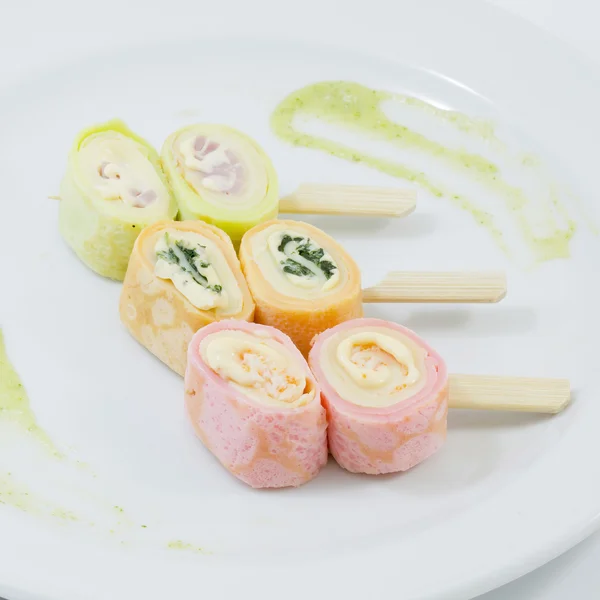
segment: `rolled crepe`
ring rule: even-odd
[[[350,472],[380,474],[408,470],[429,457],[441,447],[446,437],[448,397],[448,378],[445,364],[439,355],[413,332],[397,324],[377,319],[356,319],[329,329],[317,337],[309,356],[309,364],[322,390],[322,399],[327,411],[329,427],[329,448],[337,462]]]
[[[269,158],[254,140],[233,128],[219,125],[198,124],[184,127],[168,137],[164,144],[161,157],[168,178],[179,206],[180,218],[184,220],[200,219],[219,227],[228,233],[237,248],[244,233],[256,224],[277,217],[279,198],[277,175]]]
[[[121,320],[137,340],[178,374],[184,375],[188,345],[194,333],[209,323],[228,318],[253,320],[254,304],[229,237],[219,229],[201,222],[161,221],[145,229],[136,240],[123,285],[120,302]]]
[[[286,333],[306,357],[310,348],[310,342],[315,335],[346,320],[362,316],[363,312],[360,273],[356,263],[336,241],[319,229],[303,222],[288,220],[273,220],[254,227],[244,236],[240,249],[240,262],[256,304],[255,322],[273,326]]]
[[[141,230],[148,225],[159,220],[176,218],[177,205],[169,189],[156,152],[145,140],[135,134],[121,120],[113,120],[106,123],[88,128],[78,134],[69,154],[67,170],[60,189],[59,229],[64,239],[86,265],[98,274],[118,280],[123,280],[134,243]]]
[[[274,328],[232,320],[209,325],[195,334],[189,347],[185,384],[185,397],[187,410],[195,431],[204,444],[233,475],[254,488],[297,486],[314,478],[327,460],[326,419],[320,400],[319,388],[305,360],[287,336]]]

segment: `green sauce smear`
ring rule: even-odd
[[[0,473],[0,505],[10,506],[26,513],[41,516],[49,516],[67,522],[76,522],[80,521],[80,517],[70,510],[61,507],[47,500],[42,496],[31,490],[24,484],[16,479],[12,473]]]
[[[58,459],[62,460],[68,457],[59,452],[50,437],[39,425],[31,408],[27,393],[20,378],[9,359],[2,331],[0,328],[0,420],[4,420],[15,425],[29,437],[50,451],[52,460]],[[95,523],[67,508],[60,506],[31,489],[11,472],[0,472],[0,507],[8,506],[38,517],[50,517],[66,523],[76,523],[98,529]],[[106,530],[113,535],[136,524],[127,517],[125,510],[122,506],[114,504],[110,507],[115,528]],[[212,553],[198,546],[179,540],[168,543],[169,548],[205,554]],[[103,507],[108,502],[103,498],[99,498],[92,494],[88,497],[96,503],[99,501]],[[79,467],[87,465],[78,460],[74,463]],[[147,525],[141,523],[140,528],[147,529]],[[83,487],[81,492],[88,496]]]
[[[30,406],[29,398],[20,378],[11,363],[8,357],[2,332],[0,329],[0,419],[9,421],[24,431],[57,458],[63,458],[46,432],[40,427]],[[78,517],[73,512],[52,504],[17,480],[12,473],[0,473],[0,504],[8,505],[28,513],[47,515],[66,521],[77,521]]]
[[[450,148],[390,119],[382,108],[383,101],[394,100],[417,108],[430,115],[450,123],[462,132],[480,137],[494,145],[502,145],[495,137],[493,124],[457,112],[442,110],[418,98],[372,89],[354,82],[316,82],[292,93],[277,106],[271,117],[271,127],[280,138],[297,146],[321,150],[342,159],[363,164],[397,178],[413,182],[437,197],[445,197],[472,216],[477,223],[485,228],[504,252],[510,254],[504,235],[493,214],[480,208],[470,199],[434,182],[423,172],[391,160],[382,159],[329,139],[300,132],[294,125],[295,118],[300,115],[315,118],[360,133],[367,133],[370,139],[388,142],[399,148],[417,150],[431,155],[497,193],[502,198],[506,208],[513,215],[520,234],[532,251],[537,261],[568,257],[570,241],[576,229],[574,221],[568,217],[556,194],[549,198],[548,206],[553,206],[567,221],[566,229],[557,227],[545,238],[536,237],[524,210],[530,203],[522,190],[504,181],[497,165],[484,157],[462,149]]]
[[[0,505],[9,505],[19,509],[25,512],[39,512],[42,506],[38,498],[25,486],[17,482],[11,473],[4,473],[0,475]]]
[[[180,540],[175,540],[168,543],[167,546],[170,549],[186,551],[195,553],[199,554],[203,554],[207,555],[212,553],[199,546]]]
[[[20,378],[11,363],[8,357],[2,332],[0,329],[0,419],[11,421],[25,431],[39,442],[57,458],[63,458],[62,453],[58,450],[49,436],[39,425],[31,408],[29,398]]]

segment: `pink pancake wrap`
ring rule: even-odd
[[[432,455],[441,447],[446,437],[448,397],[448,379],[446,367],[441,357],[412,331],[392,322],[369,318],[350,320],[325,331],[316,337],[309,355],[309,364],[322,390],[322,401],[327,411],[328,425],[329,449],[339,465],[351,472],[373,474],[382,474],[408,470]],[[342,399],[328,381],[327,375],[321,367],[320,358],[324,342],[331,336],[339,332],[364,327],[385,327],[402,333],[427,351],[425,387],[414,396],[389,407],[375,408],[359,406]]]
[[[320,390],[304,358],[286,335],[274,328],[238,320],[225,320],[203,327],[194,335],[189,346],[185,383],[185,398],[187,411],[196,433],[205,445],[232,474],[254,488],[274,488],[300,485],[314,478],[327,460],[326,413],[320,402]],[[236,330],[251,333],[261,333],[282,343],[290,352],[293,358],[305,366],[307,383],[316,390],[314,399],[304,406],[293,408],[266,406],[241,393],[218,375],[203,361],[199,349],[201,342],[206,336],[224,330]]]

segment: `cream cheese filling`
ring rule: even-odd
[[[285,295],[302,299],[310,299],[322,297],[341,288],[347,280],[348,276],[345,266],[332,255],[326,247],[322,246],[318,239],[303,232],[301,228],[291,228],[285,224],[274,224],[258,232],[252,239],[252,253],[256,264],[262,275],[271,287]]]
[[[301,407],[315,398],[315,390],[307,379],[305,366],[281,343],[272,338],[243,331],[231,330],[224,330],[207,336],[200,342],[200,354],[204,362],[219,376],[244,395],[264,405],[278,407]]]
[[[343,399],[357,405],[367,407],[387,407],[412,397],[424,388],[426,381],[426,364],[427,352],[412,340],[396,330],[383,327],[359,327],[354,329],[338,332],[323,342],[321,357],[321,366],[330,384]]]
[[[221,316],[237,314],[242,310],[243,296],[237,280],[225,256],[215,242],[197,232],[179,230],[172,228],[159,231],[151,242],[151,258],[154,265],[154,273],[158,278],[171,280],[174,286],[199,310],[214,310]]]
[[[83,141],[77,154],[78,170],[93,192],[101,200],[113,203],[122,203],[127,206],[142,209],[159,205],[166,206],[169,202],[169,192],[148,157],[146,148],[134,140],[118,132],[108,131],[92,135]]]

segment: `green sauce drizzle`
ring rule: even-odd
[[[203,554],[207,555],[212,553],[199,546],[194,545],[190,543],[179,540],[175,540],[168,543],[167,546],[169,549],[180,550],[191,552],[199,554]]]
[[[0,419],[9,420],[24,430],[49,450],[55,457],[64,458],[58,450],[47,433],[40,427],[31,408],[28,395],[19,377],[8,358],[2,332],[0,329]]]
[[[53,517],[62,521],[75,522],[81,520],[74,512],[60,507],[46,500],[41,496],[31,490],[25,485],[17,480],[12,473],[0,473],[0,505],[10,506],[27,513],[36,515]]]
[[[531,204],[523,191],[503,180],[498,166],[484,157],[462,149],[450,148],[390,119],[382,108],[383,101],[394,100],[419,109],[426,113],[449,123],[462,132],[480,137],[496,146],[501,146],[500,140],[496,139],[493,124],[456,112],[442,110],[417,98],[371,89],[355,82],[320,82],[305,87],[292,93],[277,106],[271,117],[272,128],[279,137],[297,146],[321,150],[345,160],[364,164],[394,177],[413,182],[437,197],[446,197],[463,210],[471,214],[475,221],[486,229],[505,252],[509,252],[503,233],[493,214],[480,208],[470,199],[434,182],[423,172],[391,160],[382,159],[329,139],[301,132],[293,125],[297,115],[312,117],[360,133],[366,133],[372,139],[388,142],[399,148],[417,150],[431,155],[497,193],[502,199],[506,208],[513,216],[520,235],[530,248],[538,261],[549,260],[569,256],[569,243],[576,229],[575,222],[566,215],[566,211],[555,194],[548,201],[548,210],[552,207],[567,220],[566,230],[555,224],[554,230],[542,238],[535,235],[532,225],[524,210]]]

